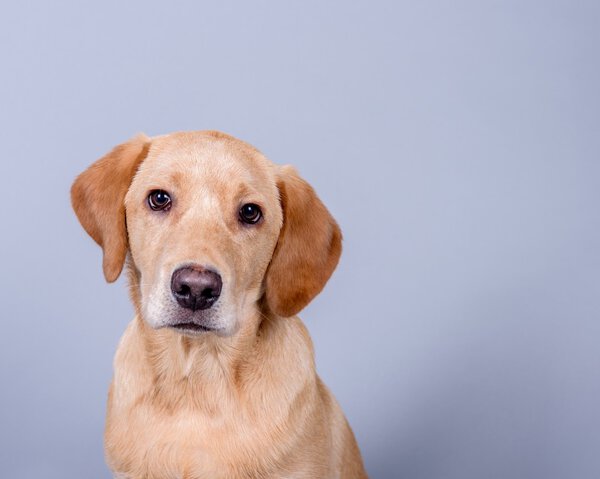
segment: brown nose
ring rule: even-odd
[[[208,270],[200,266],[186,266],[175,270],[172,276],[171,283],[171,289],[174,296],[180,306],[194,311],[199,310],[208,309],[216,302],[220,295],[222,286],[222,281],[220,275],[214,271]]]

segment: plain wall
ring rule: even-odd
[[[105,401],[116,343],[132,315],[124,281],[106,286],[101,271],[101,251],[79,226],[69,204],[69,188],[75,176],[113,146],[142,130],[151,136],[178,130],[219,129],[253,143],[276,163],[293,163],[319,193],[341,225],[345,236],[342,262],[324,292],[301,314],[315,340],[318,371],[336,395],[352,424],[372,478],[445,479],[600,478],[600,4],[595,1],[410,1],[197,2],[4,2],[0,8],[0,476],[9,479],[110,478],[103,460],[102,439]]]

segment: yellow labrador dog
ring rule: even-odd
[[[108,282],[115,281],[126,263],[136,315],[122,338],[114,362],[114,376],[109,394],[105,435],[106,460],[116,477],[136,479],[265,478],[367,478],[354,436],[337,402],[315,372],[313,347],[306,329],[296,314],[321,291],[337,264],[341,251],[341,233],[337,224],[310,186],[292,168],[274,165],[252,146],[217,131],[175,133],[151,138],[140,135],[113,149],[77,178],[72,188],[72,205],[83,227],[103,249],[103,271]]]

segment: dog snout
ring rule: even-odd
[[[219,274],[203,267],[194,265],[182,267],[173,272],[171,282],[171,287],[172,293],[180,306],[193,311],[208,309],[217,301],[221,293],[222,285],[222,280]]]

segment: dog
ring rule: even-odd
[[[269,478],[331,478],[350,479],[367,477],[356,439],[338,403],[316,373],[311,338],[297,314],[322,290],[339,261],[342,237],[339,226],[307,182],[292,167],[275,165],[251,145],[218,131],[195,131],[148,137],[141,134],[118,146],[77,177],[71,189],[72,206],[83,228],[103,249],[103,272],[108,283],[116,281],[126,264],[131,299],[137,312],[120,341],[114,360],[114,376],[109,390],[104,441],[106,460],[115,477],[132,479]]]

